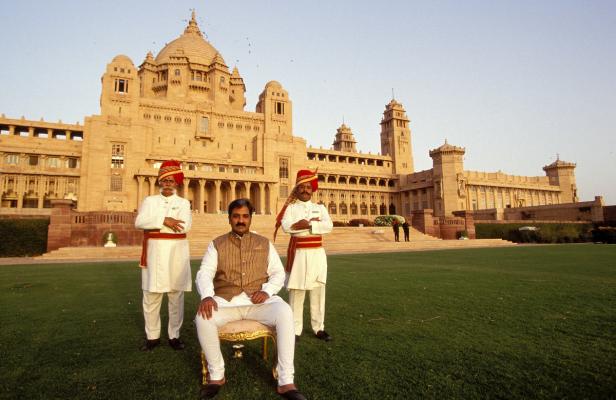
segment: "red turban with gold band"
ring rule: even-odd
[[[313,192],[318,190],[318,177],[316,171],[304,170],[300,170],[297,174],[295,187],[296,187],[303,183],[310,182],[312,187]]]
[[[176,182],[179,187],[183,184],[184,175],[181,169],[181,165],[178,161],[174,160],[169,160],[163,162],[159,170],[158,176],[157,180],[159,181],[167,177],[172,176]]]
[[[297,199],[296,192],[297,187],[301,184],[308,182],[311,184],[313,192],[318,190],[318,179],[317,170],[313,171],[307,170],[299,170],[296,177],[296,183],[294,188],[281,209],[276,218],[274,237],[273,240],[275,241],[277,232],[279,227],[281,226],[281,222],[288,205]]]

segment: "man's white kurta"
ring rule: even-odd
[[[148,243],[147,256],[147,268],[142,269],[142,289],[151,292],[161,293],[173,291],[191,291],[191,276],[189,246],[188,240],[184,239],[175,240],[163,239],[150,239]],[[159,229],[161,233],[187,233],[191,227],[192,219],[189,201],[174,194],[170,196],[155,195],[146,197],[141,205],[135,224],[136,228],[146,230]],[[184,229],[180,232],[175,232],[162,224],[166,216],[183,221]]]
[[[333,224],[325,206],[308,201],[305,202],[297,200],[288,206],[281,222],[282,229],[293,236],[303,237],[301,236],[322,235],[331,232],[333,228]],[[287,289],[291,289],[310,290],[316,287],[325,285],[327,277],[327,260],[325,251],[323,247],[320,248],[313,248],[297,249],[291,272],[288,279],[287,285]],[[298,230],[290,229],[293,224],[303,219],[310,220],[317,217],[319,221],[310,221],[310,229]]]

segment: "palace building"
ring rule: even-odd
[[[195,213],[224,213],[229,202],[236,197],[248,197],[255,203],[258,214],[276,214],[293,187],[296,170],[318,168],[320,190],[316,194],[316,200],[326,205],[335,220],[370,218],[384,214],[410,215],[412,211],[432,209],[435,216],[447,217],[460,210],[500,209],[576,202],[575,164],[559,160],[544,167],[545,175],[532,177],[464,170],[464,148],[446,143],[430,151],[434,168],[423,171],[414,171],[410,121],[402,104],[393,99],[386,105],[380,124],[381,145],[380,154],[358,153],[352,130],[344,124],[337,129],[331,149],[317,149],[308,145],[306,139],[293,135],[293,109],[290,95],[279,82],[266,83],[254,111],[246,111],[245,83],[237,68],[230,68],[215,47],[203,38],[194,14],[181,36],[167,44],[156,56],[149,52],[138,66],[126,55],[118,55],[107,65],[101,79],[100,114],[86,117],[83,125],[6,118],[3,114],[0,119],[0,215],[46,215],[53,199],[72,199],[78,211],[135,211],[145,196],[157,193],[156,175],[162,161],[171,158],[181,160],[186,178],[181,194],[190,201]]]

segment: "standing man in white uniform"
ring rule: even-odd
[[[278,359],[277,366],[278,382],[277,393],[285,399],[294,400],[307,400],[294,386],[294,333],[292,312],[288,304],[276,294],[284,285],[285,272],[277,252],[267,238],[249,231],[254,208],[248,199],[237,199],[230,203],[228,213],[231,232],[217,237],[209,244],[196,277],[196,286],[201,298],[195,322],[200,343],[208,365],[208,381],[201,391],[201,399],[214,398],[226,382],[225,377],[224,361],[220,348],[218,328],[229,322],[246,319],[254,320],[275,328]]]
[[[167,293],[169,318],[168,329],[169,345],[176,350],[183,350],[184,344],[180,339],[180,330],[183,322],[184,308],[184,291],[191,291],[191,277],[189,245],[185,234],[190,230],[192,219],[189,201],[176,195],[177,187],[182,185],[184,176],[179,162],[170,159],[161,165],[158,176],[158,182],[160,186],[160,195],[147,196],[142,203],[135,222],[135,227],[144,230],[144,236],[140,266],[142,271],[143,309],[145,324],[146,340],[141,350],[148,351],[160,344],[160,333],[161,329],[160,310],[164,292]]]
[[[311,202],[312,195],[318,188],[318,178],[315,172],[307,170],[299,170],[297,175],[295,188],[277,218],[277,227],[281,225],[284,231],[291,235],[288,249],[286,270],[288,274],[287,287],[289,294],[289,302],[293,311],[296,340],[298,342],[303,330],[303,307],[306,291],[310,292],[310,307],[311,327],[317,338],[328,342],[332,337],[324,329],[325,305],[325,288],[327,276],[327,260],[325,251],[322,246],[322,235],[331,232],[333,228],[332,221],[325,206]]]

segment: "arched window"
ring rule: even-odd
[[[358,214],[358,207],[356,203],[351,203],[350,207],[351,209],[351,214],[356,215]]]
[[[390,204],[389,207],[389,214],[392,215],[396,214],[396,208],[394,204]]]
[[[360,204],[361,215],[367,215],[368,209],[368,208],[365,202],[364,202]]]

